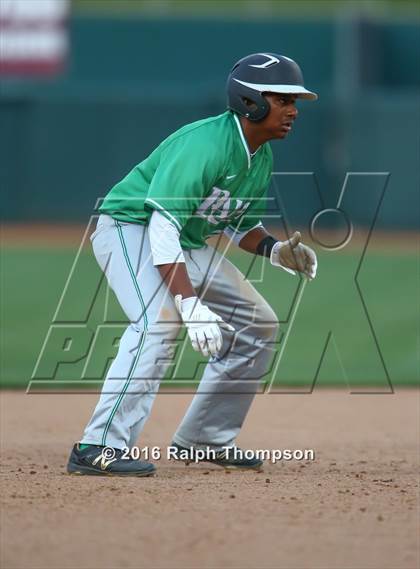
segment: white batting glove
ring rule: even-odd
[[[295,232],[289,240],[283,242],[279,241],[273,245],[270,257],[270,261],[273,266],[280,267],[293,275],[296,271],[300,272],[307,276],[309,280],[315,279],[317,269],[317,258],[315,252],[309,247],[301,243],[300,244],[301,236],[300,232]]]
[[[202,304],[198,297],[193,297],[182,299],[182,295],[175,295],[175,303],[177,308],[186,327],[194,350],[199,351],[206,357],[216,355],[222,347],[223,340],[220,328],[224,328],[230,331],[236,330],[232,326],[224,322],[222,318],[213,312],[206,306]]]

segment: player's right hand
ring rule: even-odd
[[[293,274],[295,270],[302,273],[311,280],[316,277],[317,267],[317,258],[315,252],[309,247],[300,242],[301,238],[300,232],[295,232],[289,240],[283,242],[279,241],[274,245],[271,253],[270,260],[272,265],[280,267]]]
[[[224,322],[222,318],[213,312],[206,306],[202,304],[198,297],[193,297],[182,299],[182,295],[175,295],[175,303],[177,308],[186,327],[194,350],[199,351],[205,356],[214,356],[219,352],[222,347],[223,340],[221,327],[231,331],[235,330],[232,326]]]

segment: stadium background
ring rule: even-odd
[[[297,318],[295,342],[291,333],[290,348],[276,381],[283,385],[311,387],[315,359],[321,355],[319,344],[307,369],[298,357],[303,344],[311,352],[314,337],[321,331],[326,338],[329,324],[335,319],[341,335],[330,343],[315,377],[318,383],[389,388],[389,384],[412,384],[418,381],[418,311],[415,301],[418,289],[419,169],[419,141],[420,43],[418,6],[413,2],[178,2],[80,1],[74,2],[68,19],[69,47],[63,69],[54,76],[42,77],[5,74],[1,75],[0,118],[2,127],[0,142],[2,202],[2,385],[9,387],[27,387],[74,262],[82,238],[98,198],[175,129],[188,122],[225,110],[224,82],[231,65],[243,55],[257,51],[280,52],[297,60],[304,70],[306,85],[320,94],[317,104],[301,103],[299,120],[289,140],[272,144],[277,172],[314,172],[326,207],[334,207],[347,172],[390,172],[390,176],[365,255],[360,259],[383,186],[363,176],[349,190],[355,237],[343,250],[333,252],[316,248],[320,255],[320,278],[305,290],[301,319]],[[84,316],[78,316],[99,273],[89,248],[83,248],[66,294],[61,322],[84,322]],[[290,310],[298,282],[267,267],[262,280],[260,262],[254,264],[251,277],[279,315],[285,333],[290,322]],[[314,214],[313,178],[283,176],[278,185],[285,198],[288,226],[307,231],[307,220]],[[46,370],[44,387],[80,377],[84,362],[60,364],[57,373]],[[359,329],[370,329],[362,311],[355,319],[353,299],[358,265],[358,284],[378,348],[364,342]],[[97,386],[112,351],[97,349],[97,365],[84,384]],[[92,331],[100,321],[106,290],[102,287],[87,324]],[[196,378],[196,360],[190,351],[175,379]],[[249,259],[234,250],[233,259],[247,272]],[[325,228],[333,236],[342,230],[332,218]],[[118,307],[111,305],[112,322],[124,323]]]
[[[418,463],[419,433],[418,347],[419,233],[419,3],[400,0],[278,2],[269,0],[183,1],[77,0],[66,15],[66,0],[0,0],[0,181],[2,193],[1,266],[1,384],[0,403],[1,432],[0,565],[6,569],[186,568],[371,569],[419,568]],[[151,479],[65,476],[69,451],[91,415],[105,368],[116,349],[109,336],[92,343],[89,365],[74,354],[76,326],[85,340],[101,327],[107,305],[107,321],[122,329],[125,323],[119,307],[108,299],[88,243],[80,248],[97,200],[166,135],[185,122],[224,111],[224,81],[232,63],[246,53],[263,50],[286,53],[302,64],[308,86],[321,94],[318,103],[300,103],[300,117],[287,141],[273,142],[277,173],[271,193],[284,201],[284,217],[267,219],[274,232],[299,228],[320,257],[318,278],[306,287],[293,324],[293,302],[301,289],[300,280],[233,250],[231,255],[272,305],[280,319],[284,350],[272,396],[257,396],[236,443],[243,449],[315,449],[315,460],[267,463],[262,473],[230,473],[209,464],[186,466],[163,458],[155,463],[159,474]],[[185,378],[196,381],[202,367],[190,350],[158,396],[138,446],[166,449],[193,396],[194,385],[185,389]],[[334,207],[347,172],[391,173],[349,177],[343,207],[355,227],[351,241],[339,250],[323,249],[308,235],[308,221],[320,206],[314,175],[295,176],[285,172],[314,172],[325,207]],[[60,17],[46,25],[12,21],[17,6],[30,10],[35,21],[43,10],[59,8]],[[331,245],[344,236],[339,216],[326,215],[321,237]],[[29,393],[25,393],[46,337],[48,341]],[[51,60],[35,61],[41,48],[55,51]]]

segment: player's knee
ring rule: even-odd
[[[181,326],[181,322],[174,322],[170,323],[164,322],[156,322],[147,326],[137,323],[131,323],[130,327],[136,334],[141,335],[145,333],[149,339],[155,338],[165,340],[172,340],[176,338],[180,330]]]
[[[131,322],[129,328],[130,326],[131,331],[137,334],[142,334],[144,331],[144,327],[142,323],[135,322]]]

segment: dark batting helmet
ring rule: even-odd
[[[252,121],[260,121],[268,114],[270,107],[269,103],[261,93],[265,92],[293,94],[300,98],[314,100],[318,98],[316,94],[305,89],[302,72],[297,63],[290,58],[272,53],[256,53],[243,58],[236,63],[229,74],[227,82],[228,108]],[[246,98],[256,105],[256,108],[251,108],[245,102]]]

